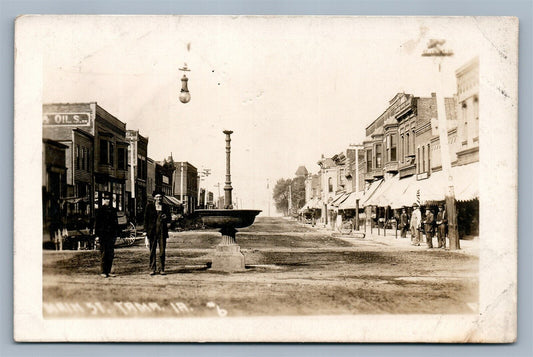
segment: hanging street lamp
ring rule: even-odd
[[[184,73],[182,79],[181,77],[182,87],[180,92],[179,99],[180,101],[185,104],[189,102],[191,98],[191,96],[188,89],[188,80],[189,80],[185,73]],[[181,71],[185,72],[189,72],[191,70],[189,69],[188,68],[186,62],[183,67],[178,69]]]

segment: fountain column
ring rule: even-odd
[[[231,134],[234,132],[229,130],[224,130],[223,132],[226,136],[226,179],[224,188],[225,194],[225,198],[224,209],[233,209],[232,202],[232,190],[231,181],[230,164],[231,142]]]
[[[220,244],[216,248],[211,268],[216,271],[224,271],[226,272],[241,271],[245,270],[245,262],[244,255],[240,252],[240,247],[236,242],[236,230],[232,225],[228,225],[221,228],[222,239]],[[223,132],[226,136],[226,179],[224,188],[225,194],[225,198],[224,208],[229,210],[233,209],[232,200],[231,171],[230,173],[231,134],[234,132],[229,130],[224,130]]]

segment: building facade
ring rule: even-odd
[[[198,192],[198,173],[197,168],[188,162],[174,162],[174,166],[175,168],[173,178],[173,195],[183,203],[184,207],[184,213],[186,214],[193,213],[196,206],[197,206]]]
[[[107,192],[112,195],[112,205],[119,211],[125,211],[125,185],[128,169],[127,165],[128,161],[127,153],[128,145],[125,138],[126,125],[94,102],[88,103],[61,103],[43,104],[43,138],[57,141],[67,146],[66,153],[67,181],[67,196],[80,199],[75,205],[76,214],[94,215],[94,210],[100,206],[103,193]],[[84,205],[87,197],[91,203]]]
[[[148,157],[147,160],[147,184],[146,188],[147,192],[147,202],[153,202],[154,200],[153,196],[152,195],[156,188],[155,181],[156,183],[156,162],[152,159]]]
[[[148,138],[143,136],[136,130],[126,130],[126,140],[129,144],[128,149],[128,175],[126,180],[127,204],[128,210],[131,217],[136,217],[137,222],[142,223],[144,216],[144,212],[147,202],[147,196],[152,194],[153,191],[149,191],[147,187],[148,175],[148,165],[147,161],[148,143]]]
[[[479,161],[479,58],[476,57],[461,67],[456,71],[457,89],[457,103],[458,125],[457,130],[458,142],[457,155],[458,165],[464,165],[470,163]]]
[[[169,157],[169,161],[165,160],[161,162],[156,162],[155,169],[155,190],[163,192],[164,195],[169,196],[173,196],[173,185],[174,173],[175,169],[173,161]]]
[[[63,228],[62,216],[62,205],[67,193],[67,187],[66,178],[67,174],[66,159],[66,151],[68,146],[53,140],[47,139],[43,139],[42,154],[43,165],[42,170],[42,203],[43,225],[43,242],[50,242],[55,232],[59,229]]]

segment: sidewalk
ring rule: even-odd
[[[434,249],[428,250],[424,237],[421,238],[420,246],[415,246],[411,245],[411,240],[409,233],[406,238],[402,238],[399,229],[397,232],[397,236],[395,236],[395,230],[387,229],[385,236],[383,229],[379,229],[379,236],[377,228],[372,228],[372,234],[368,227],[367,230],[355,231],[351,234],[344,234],[338,231],[333,231],[322,224],[314,227],[307,224],[301,224],[317,231],[348,242],[355,244],[359,241],[367,241],[378,242],[390,246],[415,251],[419,250],[430,251],[449,251],[449,240],[446,241],[446,250],[438,249],[436,248],[438,244],[436,236],[433,240]],[[479,237],[473,237],[473,239],[460,239],[460,250],[455,250],[450,252],[462,253],[472,255],[479,256]],[[363,232],[365,234],[364,238],[361,237]]]

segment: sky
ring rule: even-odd
[[[278,178],[291,178],[301,164],[313,173],[319,172],[317,162],[322,155],[331,156],[365,139],[365,128],[387,108],[389,102],[399,91],[425,97],[436,91],[436,82],[440,77],[444,96],[452,96],[456,91],[455,70],[479,53],[478,44],[484,33],[475,18],[398,18],[211,16],[128,16],[66,17],[43,22],[41,33],[43,40],[43,103],[96,102],[107,111],[149,139],[148,156],[158,161],[171,155],[177,161],[188,161],[199,169],[210,168],[212,173],[200,184],[217,195],[216,183],[225,181],[225,129],[233,130],[231,165],[233,196],[242,207],[258,209],[274,214],[271,191]],[[430,38],[446,38],[446,48],[453,49],[455,55],[445,59],[440,75],[434,59],[420,56]],[[191,69],[187,74],[191,101],[185,105],[178,100],[182,73],[178,69],[185,63]]]

